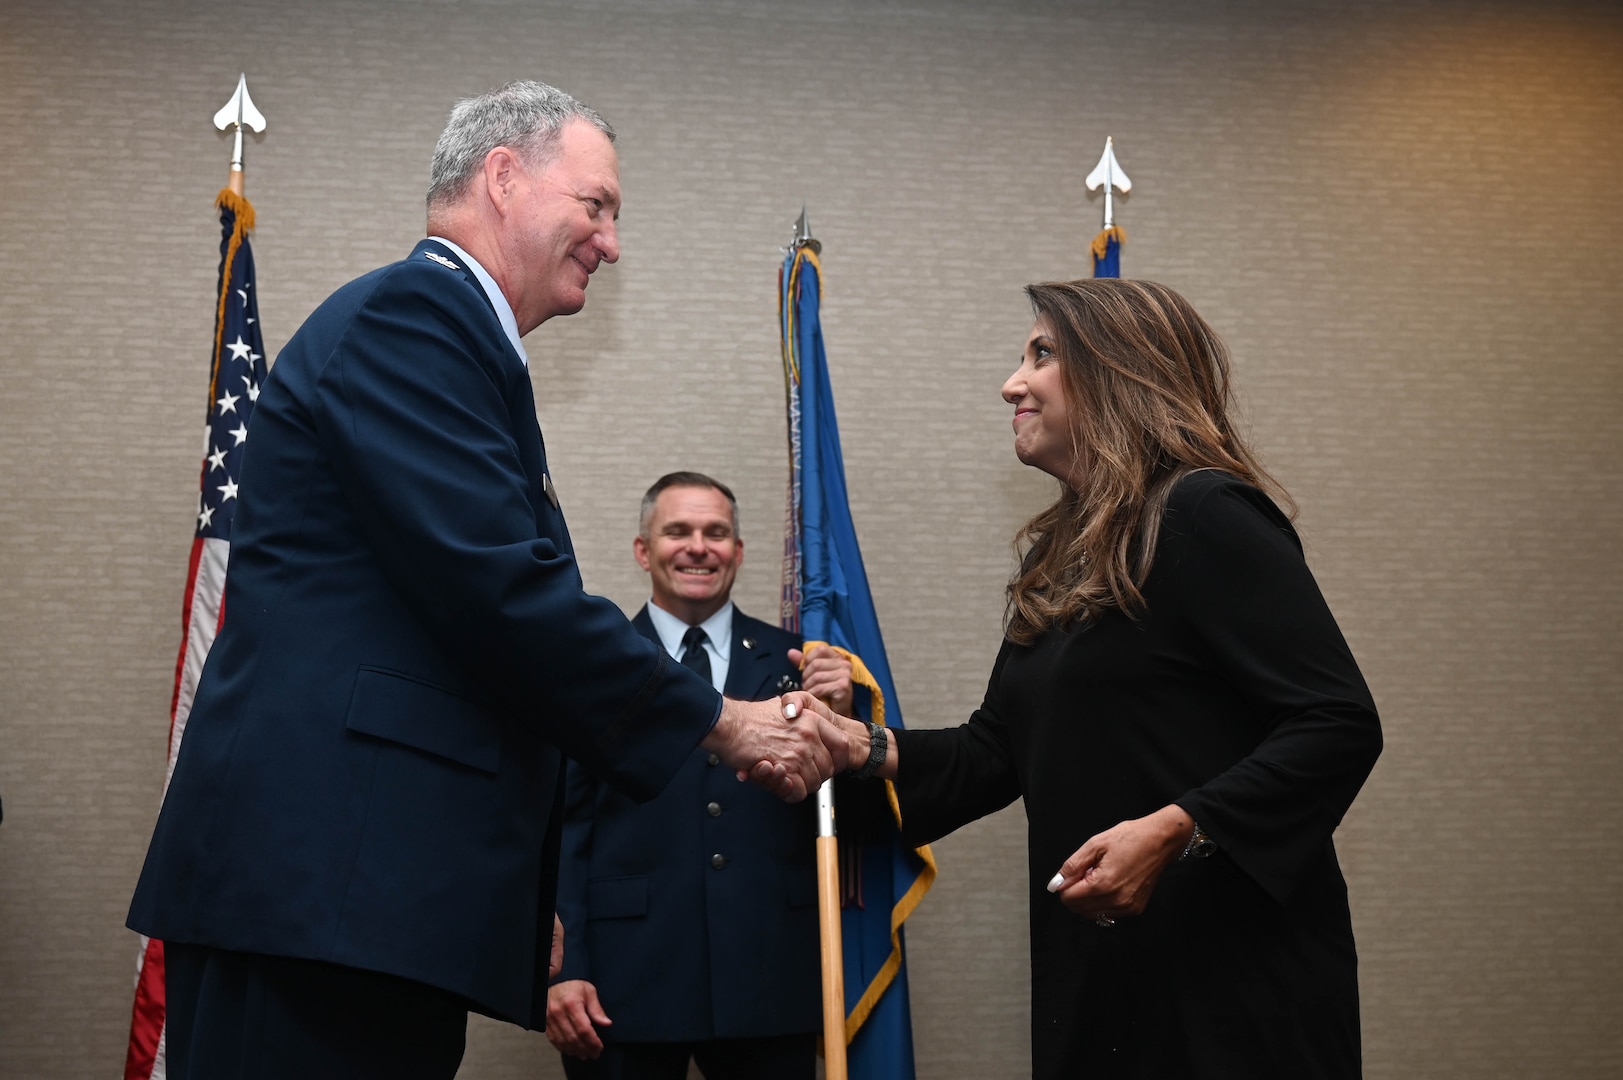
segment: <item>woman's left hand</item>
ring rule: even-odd
[[[1118,917],[1142,914],[1164,869],[1180,856],[1193,830],[1194,820],[1177,805],[1169,805],[1146,817],[1125,821],[1089,839],[1063,865],[1048,886],[1070,910],[1108,927]]]

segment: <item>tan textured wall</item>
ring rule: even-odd
[[[1060,3],[1053,0],[917,3],[436,0],[225,5],[154,0],[0,1],[0,786],[0,1077],[116,1076],[122,1059],[136,941],[121,922],[156,806],[197,460],[218,231],[210,208],[229,150],[208,124],[244,69],[271,130],[248,149],[264,327],[273,352],[332,287],[407,250],[419,233],[427,154],[452,99],[518,77],[546,77],[599,107],[622,132],[624,259],[597,277],[586,312],[530,336],[539,408],[589,585],[630,607],[644,592],[628,552],[638,492],[669,467],[713,470],[740,490],[750,554],[738,595],[745,609],[771,617],[785,461],[775,323],[775,265],[803,200],[825,248],[827,333],[853,503],[909,724],[958,723],[978,700],[996,645],[1010,533],[1050,492],[1013,460],[999,388],[1028,325],[1020,284],[1081,273],[1100,209],[1081,183],[1109,132],[1137,186],[1122,208],[1128,272],[1183,289],[1231,342],[1256,444],[1299,499],[1312,562],[1383,708],[1389,749],[1340,834],[1363,961],[1366,1064],[1370,1077],[1609,1077],[1623,1072],[1619,692],[1623,285],[1623,18],[1603,3]],[[920,1078],[1015,1077],[1027,1073],[1023,818],[1011,809],[938,844],[943,876],[910,927]],[[476,1022],[465,1077],[560,1076],[541,1036]]]

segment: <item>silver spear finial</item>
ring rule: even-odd
[[[797,249],[801,247],[809,247],[814,254],[820,254],[822,244],[813,238],[810,232],[807,212],[804,203],[802,212],[795,226],[795,237],[791,249]]]
[[[1120,167],[1114,155],[1112,138],[1107,136],[1106,146],[1097,166],[1086,178],[1086,188],[1091,191],[1104,187],[1103,227],[1108,229],[1114,226],[1112,188],[1126,195],[1131,189],[1131,180]]]
[[[247,89],[245,74],[240,74],[237,88],[232,98],[214,117],[214,124],[221,132],[235,128],[234,145],[229,186],[237,194],[242,195],[243,153],[243,130],[245,126],[256,133],[262,133],[266,128],[266,120],[255,106]]]

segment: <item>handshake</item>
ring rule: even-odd
[[[836,773],[866,764],[870,753],[870,736],[867,724],[838,714],[812,694],[801,689],[759,703],[725,699],[720,717],[700,745],[718,756],[723,763],[735,769],[740,780],[749,779],[792,803],[803,799]],[[895,775],[894,741],[890,742],[886,765],[877,775],[891,777]]]

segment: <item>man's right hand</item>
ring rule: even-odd
[[[602,1053],[603,1043],[595,1028],[613,1024],[602,1010],[594,984],[585,980],[565,980],[548,988],[546,1036],[559,1051],[583,1059],[595,1059]]]
[[[816,718],[809,716],[798,722],[786,716],[783,701],[744,702],[725,698],[720,718],[700,745],[712,752],[744,778],[752,779],[791,803],[802,800],[835,772],[832,760],[822,740]]]
[[[871,750],[870,728],[864,721],[841,715],[830,708],[828,703],[806,691],[791,691],[782,697],[785,706],[793,705],[804,722],[816,724],[820,731],[822,741],[829,752],[836,771],[859,768],[868,761]],[[893,731],[886,729],[887,746],[885,761],[873,775],[883,779],[895,779],[898,767],[898,750]]]

